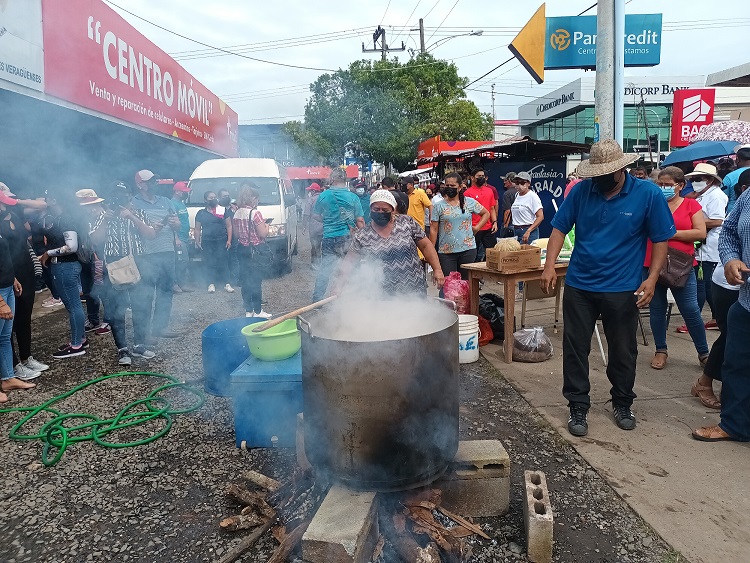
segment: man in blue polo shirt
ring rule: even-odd
[[[574,186],[552,221],[553,231],[548,243],[545,268],[541,280],[543,291],[553,292],[556,282],[554,264],[563,245],[565,235],[575,226],[576,241],[566,277],[563,301],[564,332],[563,339],[563,395],[568,400],[570,412],[568,429],[574,436],[585,436],[588,430],[587,413],[590,406],[589,356],[596,320],[601,316],[610,354],[606,375],[612,385],[611,392],[614,420],[620,429],[631,430],[637,425],[630,406],[636,396],[633,390],[636,372],[638,308],[647,306],[652,297],[659,273],[666,259],[668,241],[676,232],[671,212],[659,188],[652,182],[635,178],[626,173],[625,167],[638,159],[638,154],[624,154],[616,140],[603,140],[592,146],[589,160],[581,163],[575,172],[585,180]],[[653,242],[652,259],[648,278],[643,282],[642,274],[648,238]]]

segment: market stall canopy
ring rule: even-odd
[[[570,142],[546,140],[536,140],[527,136],[509,137],[502,141],[487,141],[487,143],[474,148],[459,150],[442,151],[438,156],[417,159],[419,164],[425,164],[470,157],[477,154],[492,153],[498,156],[505,156],[513,159],[534,160],[548,159],[575,154],[587,153],[590,149],[590,145]]]
[[[681,162],[690,162],[731,155],[738,143],[735,141],[724,140],[720,141],[697,141],[683,148],[671,152],[663,161],[662,166],[666,166]]]
[[[309,167],[287,167],[286,171],[290,180],[311,180],[327,178],[331,175],[331,167],[317,166],[311,166]],[[346,172],[347,178],[355,178],[359,177],[359,169],[357,165],[350,165],[346,167]]]

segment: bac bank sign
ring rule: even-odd
[[[574,16],[572,17],[546,17],[546,38],[544,62],[545,69],[596,68],[597,16]],[[662,38],[662,14],[633,14],[625,16],[625,33],[623,39],[625,47],[625,67],[654,66],[659,64]]]

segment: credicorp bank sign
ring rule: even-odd
[[[544,65],[546,69],[596,68],[596,52],[597,16],[570,16],[568,17],[546,17],[546,39]],[[660,61],[662,30],[662,14],[632,14],[625,16],[625,33],[623,39],[625,46],[625,67],[657,66]]]

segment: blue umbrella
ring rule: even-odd
[[[685,147],[672,152],[665,159],[662,165],[665,166],[680,162],[689,162],[725,156],[733,154],[734,150],[738,143],[735,141],[697,141]]]

